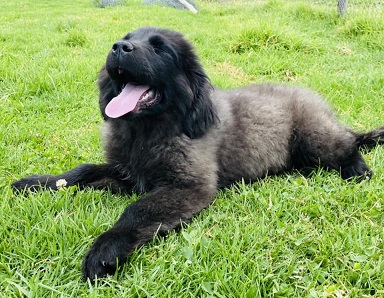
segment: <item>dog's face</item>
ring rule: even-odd
[[[199,135],[213,123],[215,117],[210,98],[211,85],[195,53],[192,45],[179,33],[166,29],[150,27],[143,27],[128,34],[114,44],[108,54],[105,67],[101,71],[99,80],[100,94],[100,108],[105,119],[111,118],[134,119],[137,115],[148,118],[152,115],[166,114],[174,118],[174,122],[180,124],[184,133],[192,137]]]
[[[167,90],[178,91],[172,86],[183,84],[186,90],[190,89],[187,83],[184,56],[185,54],[194,55],[192,48],[179,33],[159,28],[144,27],[126,35],[120,40],[114,43],[107,57],[106,65],[106,69],[110,78],[124,90],[122,97],[137,92],[135,100],[132,96],[130,111],[126,112],[137,113],[141,113],[151,111],[156,105],[156,109],[168,104],[170,100],[173,96],[165,94]],[[125,112],[115,113],[119,115]],[[107,116],[109,110],[107,106]],[[124,88],[128,85],[129,88]]]
[[[124,84],[132,82],[138,83],[142,85],[150,85],[156,88],[161,88],[165,86],[169,80],[169,76],[174,76],[181,71],[179,62],[182,50],[179,43],[183,38],[176,33],[161,29],[148,27],[144,27],[128,34],[114,44],[107,57],[106,68],[111,78]]]

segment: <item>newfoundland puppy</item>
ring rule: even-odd
[[[365,133],[358,133],[342,125],[319,96],[306,89],[279,85],[257,85],[226,91],[213,88],[198,59],[191,44],[179,33],[166,29],[143,27],[126,35],[114,44],[99,75],[100,109],[104,120],[105,164],[82,164],[69,171],[59,175],[34,175],[14,182],[12,186],[15,191],[46,189],[58,189],[61,185],[109,189],[114,192],[127,193],[147,193],[142,198],[127,207],[115,225],[97,238],[85,256],[82,267],[84,277],[92,280],[114,273],[118,265],[122,265],[135,249],[151,239],[155,233],[165,233],[180,226],[212,202],[217,190],[240,180],[253,181],[266,176],[294,169],[322,167],[339,171],[343,179],[370,179],[372,172],[364,161],[358,149],[384,143],[384,127]]]

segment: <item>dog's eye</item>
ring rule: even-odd
[[[127,35],[122,38],[126,40],[127,40],[131,38],[131,33],[128,33]]]
[[[158,54],[160,53],[164,44],[164,43],[163,39],[159,36],[153,36],[149,38],[149,42],[153,48],[155,53]]]

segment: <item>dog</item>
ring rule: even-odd
[[[192,45],[179,33],[171,30],[151,27],[142,27],[128,34],[113,45],[99,74],[98,86],[100,91],[99,102],[101,113],[105,121],[103,134],[106,159],[104,164],[82,164],[67,172],[57,175],[35,175],[18,180],[11,185],[15,191],[36,191],[42,189],[58,189],[62,183],[67,186],[76,185],[81,188],[109,189],[113,192],[130,194],[134,192],[145,193],[143,197],[127,207],[116,223],[108,230],[97,238],[83,260],[82,269],[85,278],[92,280],[112,274],[124,263],[135,249],[151,239],[156,232],[162,234],[179,227],[212,202],[218,189],[226,187],[242,179],[249,182],[294,169],[321,168],[340,171],[341,178],[358,180],[369,179],[373,173],[363,160],[358,148],[365,147],[369,148],[384,143],[384,126],[366,133],[359,133],[342,125],[321,98],[310,90],[289,86],[268,84],[256,85],[225,91],[213,87],[204,71]]]

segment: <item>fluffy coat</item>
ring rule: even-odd
[[[13,188],[18,191],[27,189],[33,191],[43,188],[57,189],[56,182],[60,179],[66,179],[67,186],[74,185],[81,187],[108,188],[115,192],[133,193],[145,193],[144,197],[127,207],[115,225],[96,239],[83,261],[83,272],[85,277],[93,280],[115,272],[117,265],[122,265],[135,248],[150,240],[156,232],[163,233],[176,228],[209,205],[218,190],[242,179],[251,182],[266,176],[294,169],[322,167],[339,171],[343,179],[368,179],[372,174],[358,150],[362,146],[369,147],[384,143],[384,127],[365,133],[358,133],[342,125],[319,96],[306,89],[279,85],[255,85],[228,91],[223,91],[212,87],[190,43],[179,33],[170,30],[150,27],[143,27],[125,36],[114,44],[99,75],[100,109],[104,120],[104,138],[106,163],[100,165],[84,164],[60,175],[36,175],[24,178],[13,183]],[[151,86],[151,97],[149,101],[139,101],[135,110],[117,118],[110,118],[105,111],[106,106],[119,94],[126,84],[132,83]]]

